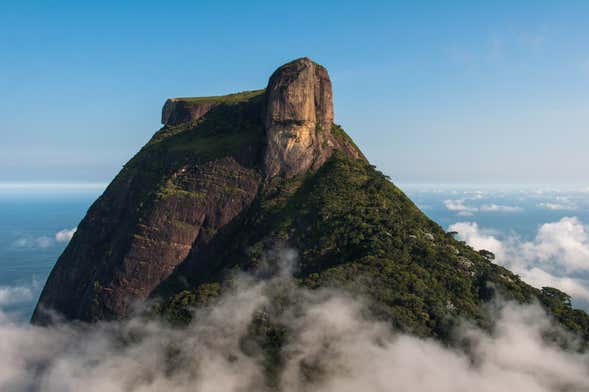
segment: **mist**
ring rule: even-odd
[[[235,287],[210,306],[194,310],[192,323],[183,328],[174,327],[162,321],[136,316],[124,321],[91,325],[62,323],[49,327],[39,327],[16,321],[4,313],[0,313],[0,391],[99,391],[103,392],[128,391],[261,391],[265,390],[338,392],[345,391],[502,391],[507,389],[524,392],[536,391],[589,390],[589,356],[573,351],[565,351],[542,338],[546,332],[558,328],[538,305],[523,306],[512,303],[497,303],[490,311],[497,316],[495,326],[489,333],[462,321],[454,332],[454,341],[464,343],[455,347],[445,346],[434,340],[397,333],[387,324],[373,319],[366,312],[366,300],[333,290],[308,290],[298,287],[285,271],[292,269],[285,267],[268,279],[261,281],[250,276],[239,278]],[[280,360],[269,358],[260,341],[252,337],[252,326],[260,319],[284,326],[288,332],[280,353]],[[273,312],[276,296],[294,299],[283,311]],[[293,258],[293,252],[286,252],[284,265],[289,265]]]

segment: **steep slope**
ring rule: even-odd
[[[90,209],[78,228],[77,232],[52,271],[33,317],[34,322],[44,322],[43,308],[55,310],[67,318],[88,321],[119,318],[127,313],[129,305],[137,299],[144,299],[161,280],[168,276],[196,244],[206,243],[214,232],[231,220],[254,199],[262,179],[257,166],[263,142],[263,130],[258,114],[263,96],[245,94],[246,100],[222,105],[211,110],[204,119],[175,126],[165,126],[124,168]]]
[[[537,289],[530,286],[508,270],[493,263],[485,252],[477,252],[430,220],[397,188],[381,173],[366,162],[336,152],[317,172],[301,178],[285,180],[274,187],[263,189],[237,225],[228,228],[197,254],[191,255],[159,291],[160,297],[171,298],[160,309],[171,321],[188,322],[191,317],[190,308],[208,303],[231,287],[233,273],[244,270],[263,275],[268,273],[268,254],[271,263],[277,261],[271,257],[275,250],[287,247],[298,250],[298,260],[294,274],[297,284],[311,289],[333,287],[370,299],[371,315],[389,322],[398,330],[447,340],[456,321],[464,317],[486,329],[492,322],[486,304],[497,298],[525,303],[539,302],[571,331],[589,339],[589,317],[582,311],[573,309],[566,294],[551,288]]]
[[[218,97],[168,99],[161,118],[165,125],[126,166],[88,212],[48,279],[32,319],[36,323],[48,323],[48,308],[68,318],[89,321],[123,318],[132,311],[132,306],[149,298],[160,300],[157,309],[172,322],[187,322],[191,317],[190,308],[209,302],[231,286],[233,274],[242,270],[266,277],[277,267],[270,254],[288,248],[297,249],[299,258],[294,274],[297,283],[311,289],[333,287],[369,298],[371,313],[403,331],[446,339],[456,318],[465,317],[484,327],[491,321],[484,305],[497,296],[522,302],[540,301],[564,326],[588,339],[589,318],[584,312],[572,309],[569,298],[558,290],[533,288],[505,269],[492,263],[488,254],[477,252],[455,239],[427,217],[381,173],[371,166],[344,131],[334,123],[331,84],[326,69],[304,57],[280,67],[270,78],[267,89]]]
[[[217,232],[241,214],[255,198],[262,183],[279,174],[291,176],[321,165],[337,148],[357,158],[362,156],[350,141],[332,135],[321,112],[331,109],[331,84],[324,68],[304,57],[279,68],[270,79],[267,96],[264,89],[217,97],[169,99],[163,107],[162,121],[166,124],[124,168],[90,209],[78,228],[76,234],[52,270],[32,318],[35,323],[48,323],[52,310],[65,318],[89,321],[117,319],[127,315],[133,303],[143,300],[190,255],[206,245]],[[304,149],[297,147],[304,142]]]

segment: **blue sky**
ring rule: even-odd
[[[566,183],[582,185],[589,183],[587,151],[589,144],[589,1],[502,1],[308,2],[104,1],[98,2],[58,1],[0,2],[0,118],[0,182],[107,182],[159,127],[161,106],[167,97],[220,94],[263,87],[274,68],[293,58],[308,56],[328,67],[334,84],[336,119],[352,136],[375,164],[398,182],[457,183]]]

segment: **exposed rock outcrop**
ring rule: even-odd
[[[316,170],[326,161],[335,149],[339,148],[357,157],[361,155],[357,149],[336,138],[332,131],[334,117],[332,87],[327,69],[307,58],[301,58],[284,65],[274,72],[270,78],[266,93],[266,101],[264,121],[268,143],[265,156],[265,167],[268,178],[279,175],[289,178],[305,172],[310,169]]]
[[[52,271],[33,316],[33,322],[44,323],[50,320],[44,310],[53,310],[69,319],[89,321],[120,318],[128,314],[134,302],[146,300],[183,263],[203,272],[201,250],[221,231],[246,211],[258,196],[264,181],[275,177],[290,178],[321,167],[336,149],[355,158],[362,158],[361,153],[341,129],[334,125],[331,83],[326,69],[304,57],[280,67],[271,77],[266,90],[247,91],[224,96],[168,99],[162,109],[162,121],[165,125],[139,153],[130,161],[88,212],[77,232]]]
[[[68,319],[91,321],[119,319],[129,313],[134,303],[142,301],[185,260],[190,253],[207,244],[217,231],[236,218],[256,197],[262,177],[258,168],[263,146],[263,127],[259,118],[261,97],[260,93],[251,100],[215,107],[196,126],[189,122],[171,128],[165,127],[125,166],[102,195],[91,207],[79,226],[77,231],[50,274],[32,318],[33,323],[44,324],[51,321],[51,311]]]
[[[167,125],[175,125],[196,120],[202,117],[210,110],[219,104],[218,102],[189,102],[188,100],[180,98],[170,98],[165,103],[162,112],[162,124]]]
[[[466,319],[486,328],[490,327],[487,303],[496,297],[523,303],[539,302],[561,324],[589,343],[589,315],[572,307],[569,296],[553,288],[534,289],[507,270],[491,262],[492,257],[475,251],[433,222],[382,173],[369,164],[342,129],[334,124],[331,85],[326,69],[304,57],[280,67],[270,79],[267,89],[214,97],[189,98],[167,101],[162,116],[165,124],[115,178],[101,197],[93,204],[49,276],[31,321],[42,325],[52,320],[44,310],[54,311],[69,319],[92,321],[125,318],[136,304],[150,298],[157,302],[160,313],[170,321],[186,323],[194,316],[193,307],[209,304],[232,287],[233,276],[244,270],[262,278],[270,276],[281,262],[274,257],[276,246],[287,245],[300,251],[294,272],[296,284],[312,289],[333,287],[368,299],[366,310],[402,331],[448,341],[454,320]],[[300,302],[286,283],[284,292],[274,298],[248,325],[249,348],[268,350],[264,360],[280,365],[283,345],[288,344],[288,326],[272,323],[276,313],[299,314]]]

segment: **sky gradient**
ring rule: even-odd
[[[589,1],[487,1],[345,2],[306,2],[106,1],[99,2],[51,1],[0,2],[0,118],[0,183],[108,182],[160,126],[161,107],[167,97],[214,95],[264,87],[274,68],[296,57],[308,56],[327,67],[333,80],[336,121],[349,132],[373,163],[399,183],[531,183],[588,185],[587,147],[589,143]]]

